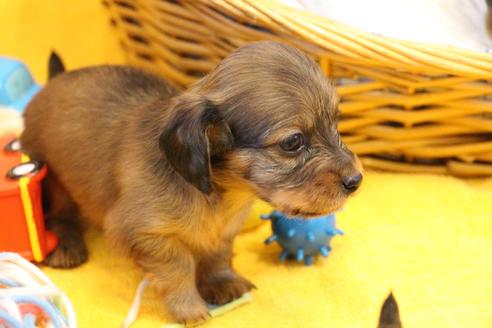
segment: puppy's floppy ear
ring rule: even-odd
[[[159,147],[164,153],[168,161],[179,174],[203,193],[208,194],[212,191],[210,159],[221,155],[231,149],[233,145],[233,137],[229,127],[214,104],[204,96],[186,93],[174,99],[174,104],[170,110],[174,112],[159,138]]]

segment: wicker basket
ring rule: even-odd
[[[182,86],[189,85],[209,71],[232,50],[246,43],[258,40],[279,40],[292,44],[305,51],[318,61],[325,73],[336,81],[342,99],[341,108],[343,119],[339,126],[345,141],[353,151],[360,155],[366,167],[408,172],[448,173],[461,176],[492,176],[492,105],[492,54],[467,51],[449,47],[419,44],[383,37],[355,29],[307,12],[298,11],[271,0],[105,0],[119,33],[130,63],[157,71]]]

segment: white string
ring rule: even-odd
[[[22,317],[19,309],[17,305],[13,300],[6,298],[4,299],[0,299],[0,308],[2,308],[11,315],[17,320],[21,322],[22,322]]]
[[[149,282],[148,279],[143,279],[140,283],[137,289],[133,302],[127,315],[124,321],[121,326],[121,328],[128,328],[133,324],[136,319],[137,318],[140,307],[141,300],[143,296],[143,293],[145,289]]]

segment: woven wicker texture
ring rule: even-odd
[[[346,26],[308,12],[301,12],[271,0],[106,0],[113,21],[119,32],[130,63],[156,71],[183,87],[189,85],[212,69],[223,58],[240,45],[259,40],[276,40],[289,43],[305,51],[318,61],[324,72],[334,80],[342,100],[340,108],[343,115],[339,128],[345,141],[354,152],[360,155],[365,166],[396,171],[437,173],[464,176],[492,175],[492,96],[492,54],[474,52],[443,46],[418,44],[382,37]]]

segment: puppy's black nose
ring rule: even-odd
[[[342,179],[342,183],[344,188],[347,193],[352,193],[356,191],[360,185],[362,181],[362,177],[363,178],[361,174],[358,174],[354,176],[349,176],[345,177]]]

